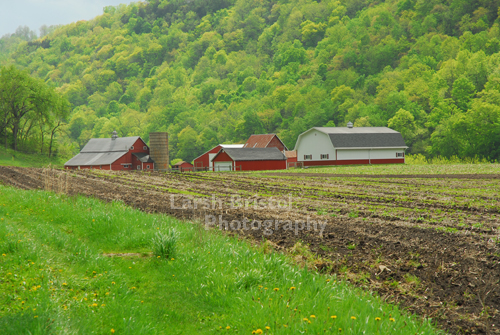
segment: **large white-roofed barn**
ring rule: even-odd
[[[314,127],[299,135],[295,148],[297,152],[297,161],[302,162],[303,166],[334,165],[365,164],[396,164],[405,162],[405,150],[408,148],[401,134],[395,130],[385,127],[353,127],[351,122],[347,127]]]

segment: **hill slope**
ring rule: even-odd
[[[342,125],[351,120],[357,126],[389,126],[402,132],[412,153],[449,156],[482,156],[497,160],[500,156],[500,79],[498,71],[500,60],[500,29],[496,2],[488,0],[403,0],[381,1],[360,0],[324,1],[291,0],[275,1],[223,0],[209,1],[151,0],[147,2],[105,8],[104,14],[91,21],[75,23],[58,28],[42,38],[24,42],[15,36],[1,38],[0,59],[5,64],[14,63],[55,86],[65,93],[74,107],[67,129],[68,138],[82,146],[90,137],[107,137],[115,129],[121,136],[139,135],[147,140],[149,131],[169,131],[171,138],[171,158],[192,159],[205,150],[221,142],[242,142],[252,133],[277,132],[292,149],[298,134],[313,126]]]

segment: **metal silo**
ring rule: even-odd
[[[169,162],[168,139],[168,133],[164,132],[151,132],[149,138],[150,146],[150,157],[154,160],[155,164],[155,170],[164,171],[169,170]]]

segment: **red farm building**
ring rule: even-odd
[[[178,171],[182,172],[185,171],[193,171],[193,164],[192,164],[188,162],[182,161],[172,165],[172,169]]]
[[[140,137],[125,137],[119,138],[114,131],[112,138],[105,138],[91,139],[80,152],[80,153],[65,163],[65,169],[91,169],[114,170],[150,170],[154,169],[154,160],[149,156],[150,149]]]
[[[244,144],[220,144],[215,147],[194,159],[194,166],[196,170],[207,170],[211,171],[213,167],[212,160],[222,148],[242,148]]]
[[[260,134],[256,135],[251,135],[247,142],[243,146],[243,148],[269,148],[274,147],[278,148],[282,152],[286,151],[288,150],[284,143],[279,138],[276,134]]]
[[[274,147],[270,148],[222,148],[212,160],[213,164],[213,171],[246,171],[269,170],[279,170],[287,168],[287,161],[286,156],[277,148]]]

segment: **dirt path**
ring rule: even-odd
[[[289,251],[300,241],[321,259],[315,262],[318,271],[331,271],[356,285],[377,291],[383,298],[396,303],[419,315],[432,318],[451,333],[500,334],[500,199],[497,191],[500,187],[500,180],[487,175],[483,178],[398,178],[379,176],[355,176],[363,179],[339,179],[337,175],[315,178],[302,174],[283,174],[255,176],[244,174],[222,173],[181,174],[81,172],[48,171],[0,166],[0,179],[4,184],[26,189],[46,188],[59,190],[72,195],[81,194],[109,201],[120,200],[129,205],[149,212],[165,213],[184,219],[199,220],[202,224],[223,218],[229,224],[222,229],[259,241],[266,238],[278,249]],[[262,221],[261,229],[245,229],[243,223],[246,219]],[[282,201],[283,207],[262,205],[271,199]],[[323,231],[314,228],[313,222],[326,224]],[[231,201],[236,199],[244,207],[232,208]],[[264,229],[265,220],[272,220],[271,225]],[[296,256],[299,263],[306,254]],[[255,207],[255,199],[263,206]],[[307,217],[312,226],[307,229]],[[195,200],[199,205],[193,209]],[[250,205],[245,208],[245,199]]]

